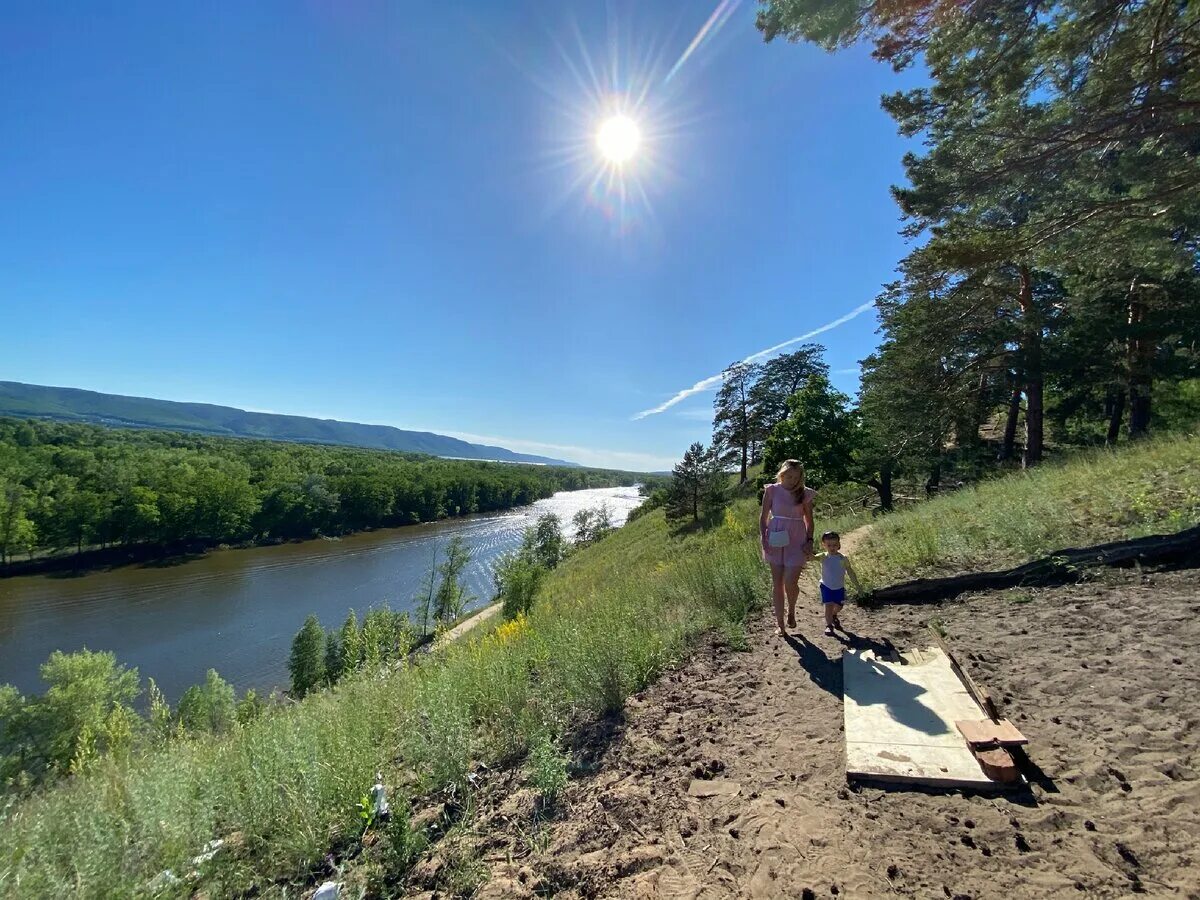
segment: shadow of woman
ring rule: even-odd
[[[842,667],[840,659],[830,658],[823,650],[806,639],[802,634],[790,633],[784,636],[784,640],[796,653],[800,663],[816,686],[840,698],[843,692]]]

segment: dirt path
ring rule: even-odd
[[[820,609],[809,588],[798,609],[799,633],[786,641],[773,637],[767,612],[751,627],[749,653],[714,645],[628,703],[621,720],[601,724],[578,749],[575,775],[555,819],[542,823],[527,789],[511,783],[483,803],[474,830],[491,875],[480,896],[641,897],[1119,897],[1142,891],[1157,896],[1200,896],[1200,712],[1195,705],[1200,679],[1193,648],[1200,644],[1200,607],[1194,571],[1159,575],[1107,574],[1104,581],[1049,590],[984,594],[934,606],[845,611],[844,623],[868,639],[888,638],[900,647],[926,643],[924,624],[934,616],[1032,741],[1030,754],[1049,779],[1025,794],[1005,797],[847,787],[844,775],[840,659],[843,643],[821,635]],[[1141,627],[1148,612],[1155,625]]]
[[[459,639],[479,625],[489,620],[501,611],[501,603],[493,603],[447,631],[439,639],[437,643],[441,644]]]

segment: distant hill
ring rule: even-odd
[[[475,444],[435,433],[410,431],[391,427],[285,415],[250,412],[234,408],[200,403],[187,403],[100,393],[86,390],[0,381],[0,415],[88,422],[114,427],[178,430],[215,435],[341,445],[419,453],[443,457],[557,465],[576,465],[562,460],[514,452],[501,447]]]

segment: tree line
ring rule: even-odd
[[[1068,0],[1062,3],[926,0],[905,4],[840,0],[764,0],[757,23],[766,38],[811,42],[832,51],[868,39],[876,57],[899,71],[923,63],[930,79],[924,86],[887,95],[882,103],[903,134],[922,143],[903,158],[908,183],[892,189],[914,247],[877,299],[882,343],[863,363],[861,392],[853,412],[836,392],[809,391],[789,417],[824,415],[851,436],[829,477],[852,476],[872,483],[889,506],[891,479],[901,472],[923,471],[934,489],[946,465],[1012,460],[1031,467],[1042,461],[1048,445],[1097,444],[1144,436],[1153,428],[1194,425],[1200,414],[1200,110],[1200,33],[1194,4],[1172,0],[1117,4],[1096,0]],[[742,366],[726,371],[727,404],[718,403],[718,433],[745,461],[755,445]],[[776,448],[810,446],[813,428],[798,422],[790,441],[777,437]]]
[[[367,528],[398,526],[525,505],[558,491],[633,484],[635,475],[607,470],[450,460],[386,451],[205,436],[183,433],[111,429],[92,425],[0,418],[0,565],[25,555],[113,547],[154,546],[166,548],[189,542],[224,543],[304,538],[319,534],[336,535]]]
[[[144,689],[138,670],[121,664],[112,653],[85,650],[69,653],[55,651],[39,669],[46,691],[23,696],[13,685],[0,685],[0,792],[24,793],[42,784],[87,771],[104,759],[124,759],[176,741],[207,734],[227,734],[288,700],[276,691],[266,698],[249,689],[242,696],[214,670],[209,669],[203,683],[187,688],[173,709],[151,677]],[[461,580],[472,551],[461,536],[455,535],[437,550],[423,587],[413,599],[415,616],[380,605],[361,617],[351,608],[340,627],[325,629],[315,615],[309,615],[293,639],[288,661],[292,700],[336,685],[343,680],[405,663],[424,643],[462,617],[471,600]],[[530,611],[546,574],[573,552],[604,538],[615,529],[609,508],[602,506],[578,511],[572,519],[570,541],[557,515],[545,513],[524,533],[521,547],[499,559],[493,573],[496,596],[507,619]]]
[[[921,63],[928,76],[926,85],[885,95],[881,103],[903,135],[921,142],[902,159],[908,182],[891,189],[913,247],[875,301],[882,341],[863,362],[857,401],[832,388],[816,346],[760,364],[739,362],[727,367],[715,403],[713,444],[691,447],[675,482],[689,485],[693,511],[720,486],[715,469],[736,467],[744,483],[749,466],[761,461],[769,472],[785,457],[802,458],[814,483],[855,482],[876,490],[881,508],[891,509],[898,478],[936,492],[947,474],[976,477],[999,465],[1037,466],[1053,449],[1141,438],[1155,429],[1195,428],[1200,417],[1200,46],[1195,4],[1171,0],[1118,4],[1095,0],[1067,0],[1061,3],[931,0],[900,4],[881,0],[763,0],[757,22],[765,38],[806,41],[834,51],[863,40],[874,43],[874,57],[900,71]]]

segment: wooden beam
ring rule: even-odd
[[[989,691],[976,683],[966,671],[952,650],[948,646],[939,632],[930,625],[930,631],[939,647],[949,660],[952,668],[963,683],[978,705],[991,720],[995,721],[1000,719],[1000,715]]]
[[[1028,743],[1028,739],[1007,719],[997,721],[985,720],[959,720],[954,723],[958,730],[972,747],[1009,746],[1020,746]]]
[[[984,750],[972,748],[972,752],[987,777],[997,782],[1004,783],[1009,783],[1019,780],[1020,773],[1015,761],[1009,752],[1003,748]]]

